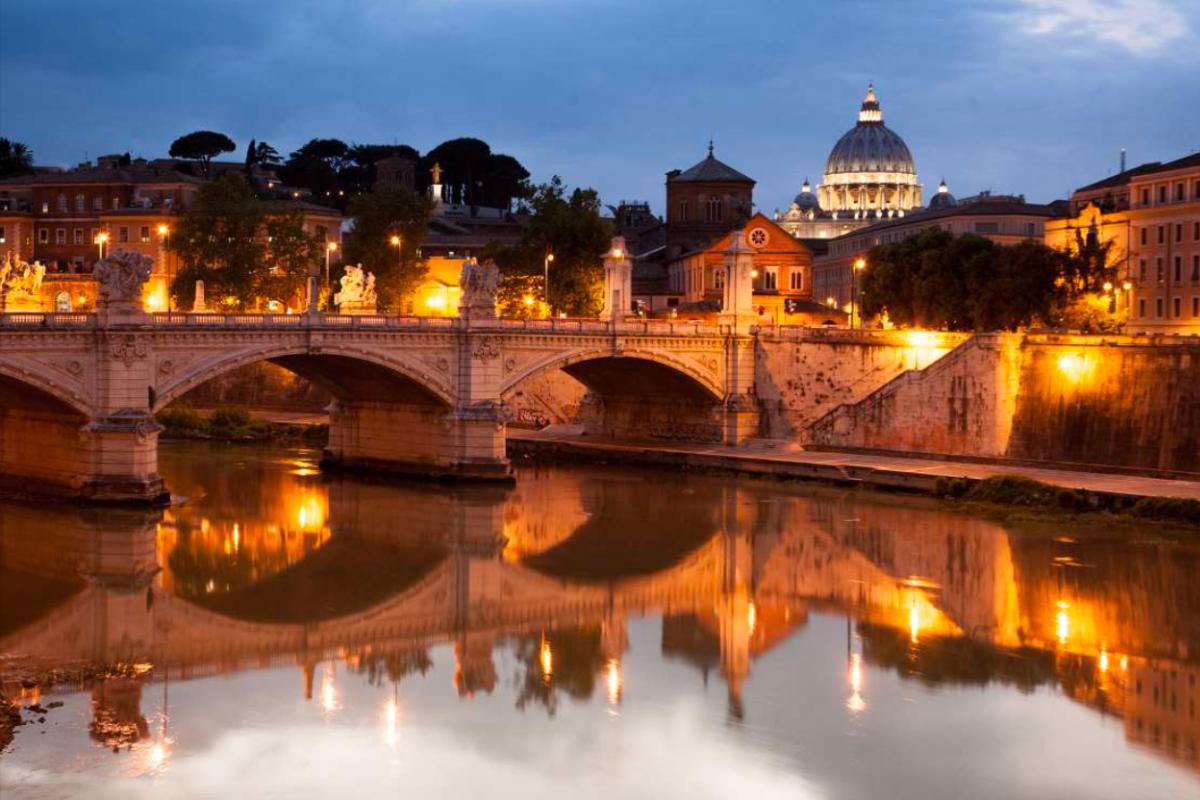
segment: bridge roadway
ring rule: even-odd
[[[692,322],[573,319],[535,320],[397,317],[380,315],[151,314],[139,312],[123,314],[0,313],[0,487],[11,493],[53,493],[98,501],[163,501],[167,492],[157,471],[157,412],[196,386],[240,367],[264,361],[278,364],[328,389],[333,394],[326,462],[339,466],[487,480],[508,480],[511,472],[505,453],[505,399],[532,377],[561,368],[591,390],[584,416],[590,434],[606,438],[660,438],[734,445],[756,434],[758,414],[753,398],[755,345],[745,326],[708,326]]]

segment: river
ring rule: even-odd
[[[952,512],[930,499],[824,487],[622,468],[522,466],[514,488],[378,483],[319,473],[314,450],[164,442],[159,467],[181,502],[161,512],[0,504],[0,680],[25,721],[0,757],[0,795],[9,798],[321,797],[820,798],[1179,798],[1200,796],[1200,590],[1200,548],[1156,533],[1010,525]]]

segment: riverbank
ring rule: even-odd
[[[513,458],[553,458],[603,463],[643,464],[687,470],[724,472],[782,479],[811,480],[889,490],[916,492],[951,499],[957,503],[1077,512],[1094,510],[1191,525],[1200,524],[1200,481],[1154,478],[1134,475],[941,460],[830,451],[804,451],[782,442],[759,440],[739,447],[693,444],[655,444],[588,440],[569,425],[540,431],[508,431],[508,451]]]
[[[215,408],[173,407],[156,414],[157,421],[164,427],[160,438],[171,439],[212,440],[233,442],[290,444],[311,443],[323,444],[327,439],[328,430],[327,417],[306,412],[296,412],[257,410],[253,411],[237,406],[222,406]]]

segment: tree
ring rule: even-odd
[[[482,179],[487,170],[492,155],[489,145],[479,139],[464,137],[443,142],[426,154],[423,165],[427,173],[436,164],[442,169],[442,184],[449,187],[451,202],[482,205],[480,201]]]
[[[400,310],[405,297],[409,295],[424,275],[425,269],[416,256],[421,246],[432,208],[429,199],[404,189],[393,187],[380,188],[354,197],[349,204],[349,213],[354,219],[354,227],[345,244],[345,262],[353,264],[362,264],[364,269],[376,275],[376,288],[381,309]],[[392,236],[400,237],[400,247],[391,244]]]
[[[33,171],[33,153],[25,144],[0,137],[0,178],[27,174]]]
[[[200,166],[202,176],[209,177],[212,159],[223,152],[232,152],[236,146],[232,139],[223,134],[211,131],[203,130],[193,132],[177,138],[172,144],[169,151],[171,157],[188,159],[197,161]]]
[[[276,149],[266,142],[257,142],[255,149],[255,163],[263,166],[272,167],[276,166],[282,163],[280,155]]]
[[[306,298],[306,285],[309,274],[321,261],[323,242],[305,231],[302,214],[292,211],[287,213],[269,216],[264,224],[267,238],[266,255],[267,267],[254,270],[254,295],[267,301],[275,300],[294,308],[301,308]]]
[[[257,155],[256,140],[252,138],[248,144],[244,160],[245,172],[249,176],[257,161]]]
[[[202,186],[192,207],[180,217],[176,232],[169,239],[169,248],[184,262],[170,289],[180,307],[189,307],[193,301],[195,280],[204,280],[210,304],[230,309],[243,309],[253,304],[260,279],[259,272],[264,269],[264,247],[260,234],[264,219],[264,210],[246,179],[240,174],[230,173]]]
[[[564,311],[573,316],[596,315],[602,305],[603,277],[603,255],[611,244],[611,230],[608,223],[600,214],[601,206],[597,192],[592,189],[575,188],[568,197],[562,179],[555,175],[551,181],[533,189],[528,201],[529,222],[519,243],[513,246],[491,245],[484,250],[482,258],[493,258],[505,275],[543,275],[546,255],[553,254],[554,259],[549,269],[549,304],[553,311]]]
[[[339,139],[312,139],[290,155],[280,171],[281,178],[289,185],[303,187],[309,190],[319,202],[344,207],[344,196],[336,195],[340,187],[339,174],[349,163],[349,146]]]

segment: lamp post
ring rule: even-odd
[[[170,227],[164,223],[160,223],[156,229],[162,240],[163,244],[164,259],[167,267],[167,284],[166,291],[168,303],[168,312],[173,311],[173,304],[171,290],[173,282],[173,273],[169,253],[169,241]]]
[[[392,235],[390,238],[390,244],[397,249],[397,260],[398,268],[402,268],[402,237],[399,235]]]
[[[543,285],[544,295],[544,300],[547,306],[548,311],[553,317],[553,311],[550,305],[548,274],[549,264],[554,261],[555,257],[553,253],[547,252],[544,258],[544,281]]]
[[[331,283],[331,255],[338,250],[338,243],[331,241],[326,244],[325,261],[325,281],[326,289],[329,290]]]
[[[109,234],[105,231],[101,231],[95,236],[94,243],[98,246],[99,252],[99,260],[103,260],[105,256],[105,247],[109,239]]]
[[[865,269],[866,263],[865,258],[859,257],[854,261],[852,275],[852,284],[851,315],[850,322],[852,327],[861,327],[861,316],[859,292],[858,273]],[[855,323],[857,316],[857,326]]]

